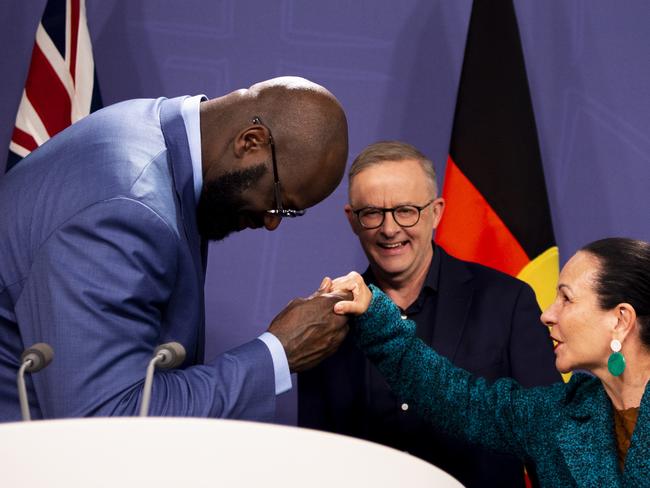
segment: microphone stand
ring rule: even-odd
[[[20,407],[23,421],[30,421],[31,417],[24,376],[25,372],[34,373],[48,366],[54,357],[54,353],[52,347],[46,343],[37,343],[23,351],[21,358],[21,365],[18,372],[17,379],[17,383]]]
[[[151,396],[154,372],[155,368],[169,369],[179,366],[185,359],[186,353],[184,348],[179,342],[170,342],[159,346],[154,350],[154,356],[150,361],[147,368],[143,392],[142,401],[139,414],[140,417],[146,417],[148,414]]]

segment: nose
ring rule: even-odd
[[[401,229],[401,228],[397,223],[394,218],[392,212],[386,212],[384,216],[384,221],[380,228],[381,233],[388,237],[391,237],[398,233]]]
[[[282,218],[275,215],[267,214],[264,217],[264,226],[267,230],[272,231],[276,229],[280,225]]]
[[[556,312],[555,307],[555,301],[541,314],[540,318],[542,323],[548,327],[553,327],[557,322]]]

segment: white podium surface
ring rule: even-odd
[[[64,488],[117,487],[121,488],[160,487],[192,487],[326,488],[462,487],[459,482],[441,470],[415,457],[384,446],[352,438],[300,428],[241,421],[179,418],[94,418],[0,424],[0,485],[9,488],[33,487]]]

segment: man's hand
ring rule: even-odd
[[[348,317],[344,315],[338,315],[333,312],[335,302],[352,299],[352,294],[345,291],[330,293],[325,293],[320,290],[307,298],[298,298],[291,301],[286,308],[275,317],[268,330],[276,336],[283,345],[288,361],[291,372],[301,372],[318,364],[321,360],[335,352],[345,337],[349,329],[347,323]]]

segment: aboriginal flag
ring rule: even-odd
[[[102,106],[96,79],[90,38],[86,20],[85,0],[48,0],[36,32],[29,71],[22,95],[10,144],[6,170],[8,171],[23,158],[50,138],[71,124]]]
[[[559,268],[558,251],[554,237],[534,117],[522,49],[512,0],[474,0],[468,34],[442,195],[447,203],[444,216],[436,232],[436,241],[452,254],[462,259],[481,263],[525,280],[535,291],[542,310],[554,300]]]

